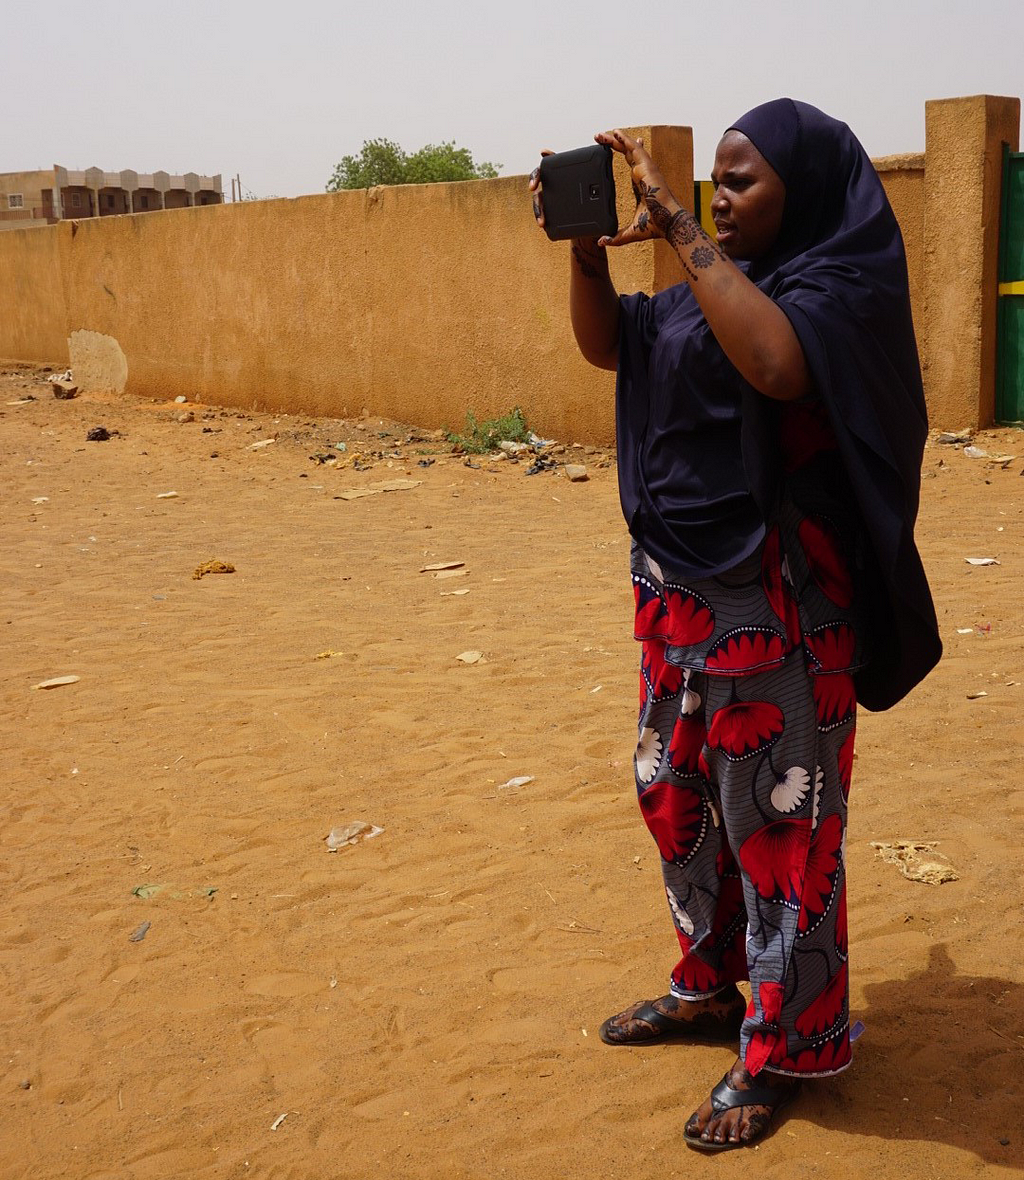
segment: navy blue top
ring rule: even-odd
[[[779,238],[768,254],[748,266],[747,275],[786,312],[801,343],[817,394],[827,405],[870,554],[863,591],[874,657],[858,675],[858,697],[868,709],[885,709],[903,697],[939,659],[941,649],[931,597],[913,537],[927,419],[911,314],[905,254],[899,227],[871,162],[848,126],[805,104],[783,98],[754,109],[732,125],[752,141],[786,184],[786,201]],[[722,351],[685,283],[649,298],[641,294],[623,298],[616,403],[621,504],[632,534],[653,558],[688,576],[709,576],[738,564],[759,545],[781,494],[775,405],[748,385]]]

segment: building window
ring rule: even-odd
[[[71,193],[71,206],[74,208],[80,208],[82,203],[81,198],[82,194],[78,192]]]
[[[19,209],[23,208],[23,194],[17,193],[10,193],[8,196],[8,209]]]
[[[105,199],[107,207],[112,209],[114,206],[114,196],[111,194],[105,194]]]
[[[142,210],[148,210],[149,206],[149,199],[147,194],[141,194],[140,197],[140,206]]]

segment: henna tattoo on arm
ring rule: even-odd
[[[582,275],[589,279],[599,279],[604,277],[602,270],[595,266],[595,262],[599,262],[602,256],[598,254],[589,252],[582,247],[578,242],[573,242],[571,249],[572,255]]]
[[[685,209],[680,209],[671,218],[664,232],[666,240],[675,248],[687,277],[694,283],[698,281],[697,271],[704,270],[713,265],[716,260],[726,261],[727,257],[721,247],[708,236],[694,216]],[[688,258],[683,252],[686,246],[690,246],[699,239],[699,243],[689,253]]]

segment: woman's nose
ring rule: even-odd
[[[712,214],[718,211],[723,211],[728,207],[728,202],[720,187],[716,187],[711,198],[710,207]]]

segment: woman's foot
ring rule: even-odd
[[[703,1000],[689,1002],[669,994],[652,1001],[640,1001],[605,1021],[598,1032],[602,1040],[611,1045],[629,1045],[646,1044],[673,1038],[694,1039],[730,1039],[737,1035],[746,1009],[744,998],[734,985],[729,985],[714,996]]]
[[[764,1071],[754,1078],[738,1058],[722,1081],[686,1124],[684,1138],[688,1145],[697,1149],[713,1151],[749,1145],[765,1135],[775,1114],[795,1096],[799,1088],[799,1080]],[[742,1095],[749,1092],[752,1101],[744,1103]]]

